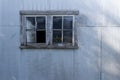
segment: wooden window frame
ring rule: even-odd
[[[76,25],[77,23],[76,18],[79,13],[79,11],[20,11],[21,27],[20,33],[21,35],[21,44],[20,48],[23,49],[77,49],[78,47],[77,32],[77,25]],[[54,44],[54,46],[52,40],[53,36],[53,16],[62,16],[62,20],[64,16],[72,16],[73,18],[73,23],[72,28],[73,26],[72,31],[72,42],[71,44],[73,45],[65,44]],[[26,31],[25,27],[26,29],[26,17],[30,17],[28,16],[32,17],[36,17],[34,18],[41,16],[39,17],[44,16],[45,16],[46,22],[46,29],[45,27],[46,31],[46,42],[45,44],[41,43],[30,43],[28,44],[26,40],[27,38]]]
[[[62,32],[62,43],[61,42],[60,44],[62,47],[62,44],[63,43],[63,47],[65,44],[63,42],[63,31],[64,31],[63,26],[64,24],[63,23],[64,19],[63,21],[64,18],[63,17],[67,16],[71,16],[73,18],[72,29],[72,41],[71,45],[74,46],[74,28],[75,24],[74,26],[75,22],[74,23],[75,19],[74,20],[75,16],[73,15],[53,15],[51,16],[52,18],[52,31],[54,30],[58,31],[57,30],[57,29],[53,29],[53,17],[58,17],[56,16],[62,17],[62,29],[60,31]],[[52,36],[53,36],[53,32],[52,32]],[[68,30],[70,29],[65,29]],[[59,45],[59,44],[55,44],[58,45]],[[58,29],[58,30],[59,30],[60,29]],[[53,38],[54,37],[52,37],[52,38]],[[53,41],[52,40],[52,42],[53,42]],[[53,46],[53,43],[52,44]]]
[[[26,19],[27,17],[34,17],[35,18],[35,30],[32,30],[32,31],[35,31],[35,35],[36,35],[36,32],[38,29],[37,29],[37,22],[36,19],[37,19],[37,17],[45,17],[45,32],[47,27],[47,16],[46,15],[25,15],[24,17],[25,17],[25,24],[27,20]],[[47,45],[46,41],[45,43],[37,43],[36,39],[38,38],[35,36],[35,43],[30,43],[29,42],[27,43],[27,35],[25,35],[26,36],[26,45],[36,44],[37,43],[37,44],[44,45],[46,44]],[[26,31],[27,29],[26,27],[24,27]],[[30,29],[28,29],[29,31]],[[47,38],[47,35],[46,38]],[[26,25],[27,26],[27,25]],[[44,30],[44,29],[43,30]],[[41,30],[42,31],[42,30]],[[46,32],[47,33],[47,32]]]

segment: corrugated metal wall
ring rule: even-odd
[[[120,24],[119,19],[120,21],[120,4],[119,6],[120,1],[116,0],[100,0],[102,1],[96,0],[43,0],[0,0],[0,80],[119,80],[120,78],[120,58],[119,60],[120,54],[120,27],[119,29]],[[44,49],[40,49],[22,50],[18,47],[20,47],[20,18],[19,11],[22,10],[56,10],[79,10],[81,19],[80,20],[80,25],[77,30],[78,30],[78,39],[79,49],[75,50],[64,50]]]

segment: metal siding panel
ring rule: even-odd
[[[2,12],[2,1],[0,0],[0,24],[1,26],[1,22],[2,18],[1,20]]]
[[[52,64],[55,64],[53,65],[52,66],[52,79],[50,80],[74,80],[74,62],[73,57],[74,59],[73,55],[73,51],[71,49],[70,51],[66,50],[62,51],[63,50],[59,50],[59,52],[57,52],[57,50],[54,51],[58,53],[53,53],[52,54]]]
[[[20,2],[15,0],[13,1],[14,2],[5,0],[3,1],[2,12],[2,25],[5,26],[13,26],[21,24],[19,22],[19,15],[20,5],[18,3]]]
[[[114,0],[102,0],[101,2],[103,6],[103,10],[104,20],[104,26],[120,26],[120,3],[119,5],[120,1],[116,0],[112,1]]]
[[[0,25],[1,30],[2,28],[1,33],[4,35],[0,36],[0,75],[1,73],[0,78],[2,80],[18,80],[18,75],[19,77],[18,72],[18,63],[19,63],[18,61],[20,57],[19,56],[20,53],[19,48],[19,36],[16,36],[19,34],[19,30],[18,32],[19,28],[17,27],[11,27],[5,26],[7,27],[1,27]]]
[[[56,50],[45,50],[47,51],[43,50],[23,50],[21,54],[25,54],[21,56],[21,64],[20,62],[21,66],[20,71],[24,71],[22,72],[21,73],[21,79],[24,80],[34,80],[32,79],[37,80],[41,79],[44,80],[62,80],[60,79],[65,80],[73,80],[73,51],[69,51],[65,50],[67,51],[59,50],[60,51]],[[55,53],[56,52],[58,53]]]
[[[106,28],[102,28],[102,57],[103,55],[102,60],[102,80],[119,80],[120,78],[120,35],[119,37],[120,31],[120,27],[104,27]]]
[[[99,67],[100,63],[100,47],[101,31],[101,27],[79,27],[77,30],[79,31],[77,35],[79,35],[78,38],[79,45],[79,49],[78,50],[74,50],[75,62],[75,68],[74,72],[75,78],[74,80],[99,80],[100,78],[100,65]]]
[[[22,10],[79,10],[81,14],[83,14],[87,16],[88,20],[88,21],[87,25],[90,26],[118,26],[120,25],[119,20],[120,15],[119,17],[119,15],[120,11],[118,1],[117,2],[115,1],[111,1],[113,0],[108,1],[102,0],[100,3],[99,0],[91,0],[93,1],[85,0],[87,1],[81,0],[82,1],[77,0],[71,1],[73,0],[58,0],[60,1],[52,0],[29,0],[31,1],[25,0],[15,0],[11,1],[7,0],[1,0],[3,1],[2,10],[2,24],[5,25],[19,25],[19,18],[18,20],[19,15],[19,11]],[[109,2],[109,5],[106,3]],[[113,6],[114,6],[114,7],[110,7]],[[115,9],[113,8],[115,7]]]

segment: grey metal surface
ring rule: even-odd
[[[119,37],[120,31],[120,4],[119,6],[120,1],[116,0],[100,0],[102,1],[96,0],[50,0],[11,0],[0,0],[0,55],[0,80],[120,80],[120,58],[119,60],[120,54],[120,35]],[[78,40],[79,49],[75,50],[69,50],[41,49],[31,49],[23,50],[19,48],[20,46],[20,18],[19,11],[21,11],[22,10],[36,10],[40,11],[53,10],[79,10],[80,14],[78,21],[79,21],[79,26],[77,30]]]

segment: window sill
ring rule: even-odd
[[[76,49],[80,48],[76,45],[77,46],[57,46],[53,45],[45,46],[47,45],[41,46],[29,46],[31,45],[23,46],[24,45],[20,46],[20,49]]]

